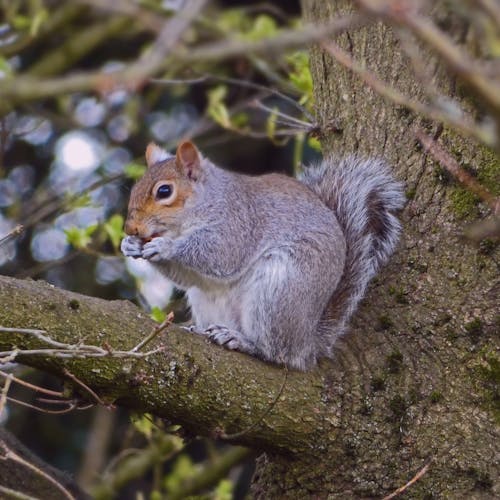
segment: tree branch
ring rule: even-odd
[[[102,400],[139,411],[148,412],[180,424],[189,431],[198,435],[213,436],[236,435],[227,441],[258,448],[292,452],[312,452],[321,435],[335,419],[322,392],[325,374],[320,369],[308,374],[289,372],[284,386],[285,371],[242,354],[231,352],[210,343],[205,339],[172,326],[167,332],[153,340],[151,348],[166,347],[145,358],[118,358],[109,356],[87,359],[19,355],[17,359],[27,365],[39,368],[63,379],[67,370],[98,394]],[[130,350],[157,326],[147,315],[130,303],[122,301],[107,301],[57,289],[43,282],[26,281],[0,276],[0,326],[5,327],[45,330],[53,342],[76,344],[85,338],[85,344]],[[43,339],[5,330],[0,335],[0,350],[25,349],[36,350],[47,346]],[[336,376],[329,367],[329,380]],[[324,416],[328,410],[328,424]]]
[[[280,34],[274,37],[256,41],[225,40],[185,51],[179,51],[166,57],[167,53],[160,34],[154,49],[141,60],[120,71],[112,73],[92,72],[79,73],[61,77],[42,79],[35,78],[29,75],[22,75],[12,79],[0,82],[0,97],[13,103],[24,102],[66,93],[88,90],[108,90],[114,86],[125,85],[133,87],[177,60],[186,65],[199,62],[219,61],[242,54],[267,53],[302,47],[310,43],[333,36],[368,23],[367,18],[354,14],[337,18],[323,25],[307,25],[300,29],[283,30]],[[176,25],[176,32],[179,26],[179,21]]]

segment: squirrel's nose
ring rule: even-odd
[[[126,234],[131,236],[138,235],[138,227],[136,223],[132,220],[129,218],[127,218],[125,224],[124,229]]]

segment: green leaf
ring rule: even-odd
[[[265,14],[260,14],[255,20],[249,31],[243,34],[243,38],[248,40],[255,41],[274,36],[277,34],[278,30],[276,22],[273,18]]]
[[[66,205],[68,209],[73,209],[90,206],[92,202],[91,198],[90,193],[85,193],[73,199],[69,198],[69,201]]]
[[[216,24],[219,29],[226,33],[233,32],[240,33],[245,29],[243,28],[248,28],[249,19],[242,10],[237,8],[235,9],[229,9],[221,11],[217,17]]]
[[[41,9],[41,10],[37,12],[37,13],[33,19],[30,26],[30,35],[34,37],[35,36],[37,35],[42,25],[48,18],[48,11],[45,9]]]
[[[31,21],[32,22],[30,17],[22,15],[17,15],[15,16],[14,16],[11,22],[15,29],[22,30],[28,29],[31,25]]]
[[[272,112],[269,116],[266,122],[266,131],[269,138],[272,139],[274,138],[276,130],[277,111],[277,107],[273,107],[273,111]]]
[[[213,499],[216,500],[232,500],[233,496],[233,492],[234,486],[233,482],[227,479],[222,479],[219,483],[217,487],[214,492]]]
[[[144,165],[142,165],[134,163],[130,163],[124,167],[124,172],[126,176],[127,177],[134,180],[138,180],[139,179],[144,175],[146,168]]]
[[[152,490],[150,496],[150,500],[162,500],[162,496],[161,492],[157,490]]]
[[[91,235],[94,233],[98,226],[97,224],[83,228],[73,227],[69,228],[64,231],[66,235],[67,240],[73,247],[77,249],[81,249],[85,248],[90,244],[91,240]]]
[[[104,225],[104,229],[110,240],[115,250],[119,247],[121,241],[125,234],[123,230],[124,221],[123,216],[119,214],[114,214]]]
[[[155,321],[159,323],[163,323],[165,321],[166,317],[166,312],[164,311],[160,308],[156,306],[153,306],[151,310],[150,317]]]
[[[164,485],[167,491],[177,490],[181,486],[184,481],[192,476],[196,472],[197,468],[192,462],[188,455],[182,454],[178,458],[173,466],[170,474],[166,476],[164,481]]]
[[[245,126],[248,125],[249,119],[248,113],[242,111],[237,113],[231,116],[231,118],[232,124],[240,128]]]
[[[224,85],[220,85],[211,89],[207,92],[208,100],[207,113],[213,120],[224,128],[231,128],[232,124],[228,110],[224,102],[227,92],[227,87]]]
[[[310,147],[316,151],[321,152],[321,150],[322,150],[320,141],[315,137],[309,137],[308,139],[308,143],[309,147]]]
[[[131,422],[135,429],[141,434],[148,438],[152,436],[153,429],[154,427],[152,418],[151,414],[140,414],[142,415],[134,414],[130,415]]]
[[[302,105],[312,99],[313,84],[309,64],[309,54],[305,51],[299,51],[287,56],[287,62],[290,64],[291,68],[289,75],[289,79],[293,86],[295,86],[302,95],[299,101]]]

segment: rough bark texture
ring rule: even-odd
[[[324,152],[338,154],[353,152],[383,156],[391,163],[398,178],[406,182],[409,200],[404,214],[405,234],[399,250],[389,267],[378,277],[354,322],[343,355],[351,370],[343,374],[342,384],[324,387],[326,393],[335,392],[338,406],[336,416],[342,429],[331,439],[323,435],[327,448],[324,455],[293,463],[269,454],[260,458],[254,491],[263,498],[316,496],[334,498],[377,498],[406,483],[432,458],[428,472],[405,493],[405,498],[490,498],[500,494],[498,458],[499,427],[498,394],[499,373],[498,350],[498,270],[494,256],[463,241],[460,236],[465,223],[457,187],[442,185],[436,165],[418,148],[412,127],[420,126],[433,136],[437,129],[383,100],[321,50],[314,48],[311,58],[318,117],[324,131],[334,118],[344,133],[323,137]],[[371,27],[341,36],[339,43],[383,78],[412,97],[421,95],[421,89],[411,76],[408,64],[391,29],[377,22]],[[498,160],[475,144],[444,130],[440,138],[461,163],[482,170],[498,168]],[[306,20],[321,21],[351,9],[350,1],[302,0]],[[465,32],[463,24],[435,8],[434,16],[459,36]],[[452,96],[455,83],[446,79],[444,67],[437,65],[434,80]]]
[[[319,122],[326,131],[332,118],[339,121],[344,133],[322,138],[326,153],[359,152],[386,157],[397,176],[406,182],[410,200],[404,214],[405,234],[396,256],[374,283],[334,361],[322,363],[319,369],[309,374],[289,373],[237,353],[230,352],[174,328],[161,338],[166,350],[145,360],[58,360],[29,357],[23,361],[61,376],[64,366],[109,401],[169,418],[198,434],[239,433],[231,441],[266,451],[259,459],[253,490],[259,498],[380,498],[409,480],[432,458],[428,472],[405,493],[405,498],[491,498],[500,495],[498,460],[498,384],[499,370],[494,281],[498,272],[493,255],[466,243],[459,238],[464,224],[456,186],[443,184],[434,164],[417,146],[411,128],[419,124],[432,134],[436,128],[385,102],[317,48],[311,54]],[[120,349],[130,348],[153,329],[153,323],[132,305],[121,302],[107,302],[58,290],[43,283],[0,278],[0,326],[45,329],[52,338],[67,342],[105,343]],[[420,95],[420,89],[410,75],[407,64],[390,29],[379,23],[343,37],[342,44],[386,79],[411,95]],[[440,137],[461,163],[488,169],[494,158],[486,151],[444,129]],[[302,0],[306,20],[324,20],[350,7],[345,1]],[[0,349],[41,345],[26,336],[0,333]],[[453,86],[439,66],[435,79],[452,94]]]

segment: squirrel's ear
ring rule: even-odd
[[[154,143],[150,143],[147,147],[145,155],[148,168],[155,164],[173,157],[172,155]]]
[[[179,168],[181,168],[188,177],[194,180],[198,178],[200,170],[201,156],[195,145],[189,141],[184,141],[178,146],[176,154],[176,163]]]

